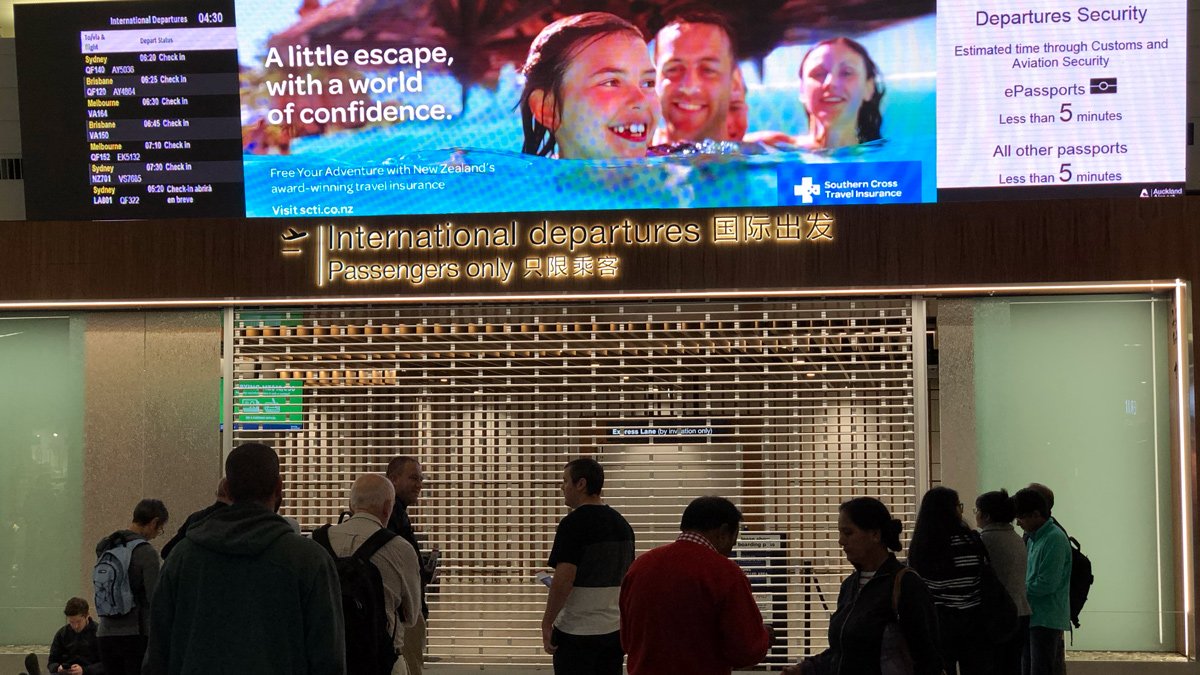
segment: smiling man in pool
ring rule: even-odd
[[[707,11],[686,11],[675,16],[657,33],[654,50],[657,75],[656,90],[660,99],[665,125],[655,137],[655,144],[710,140],[725,140],[727,132],[727,117],[733,90],[736,47],[733,30],[723,16]]]

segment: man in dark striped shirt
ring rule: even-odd
[[[621,583],[634,557],[634,533],[626,520],[615,510],[603,503],[601,495],[604,479],[603,467],[591,457],[570,461],[565,468],[561,487],[566,505],[573,510],[559,523],[548,563],[554,570],[542,624],[543,646],[552,656],[556,675],[621,675],[624,656],[619,635],[620,625],[618,603]]]

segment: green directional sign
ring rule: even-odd
[[[303,426],[303,380],[259,379],[239,381],[235,383],[234,400],[234,416],[235,428],[242,430],[300,430]]]
[[[240,312],[238,318],[239,322],[246,327],[294,327],[302,324],[305,317],[304,313],[300,311],[270,311],[250,312]]]

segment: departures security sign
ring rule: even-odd
[[[1183,193],[1179,184],[1186,146],[1182,141],[1186,100],[1186,18],[1184,4],[1156,0],[1134,3],[1060,3],[1002,0],[957,0],[937,3],[937,102],[939,202],[1007,195],[1049,196],[1067,186],[1125,185],[1128,196],[1172,196]]]

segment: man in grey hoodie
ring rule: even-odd
[[[206,675],[252,673],[259,675],[345,675],[344,633],[339,582],[332,558],[316,543],[295,533],[284,518],[274,513],[283,493],[277,454],[265,444],[249,443],[236,447],[227,458],[225,467],[232,504],[192,526],[164,564],[152,605],[150,639],[142,674],[147,675]]]

